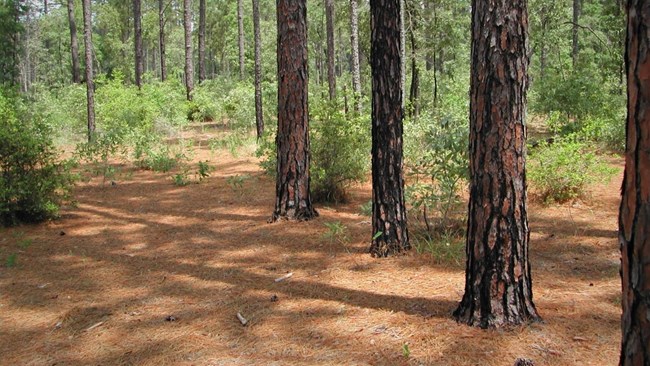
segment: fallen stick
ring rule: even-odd
[[[280,277],[275,279],[276,284],[278,282],[279,282],[283,281],[293,276],[293,273],[291,272]]]
[[[87,332],[100,326],[105,323],[103,322],[105,321],[100,321],[102,322],[99,322],[91,326],[86,329]]]
[[[243,326],[246,326],[248,322],[248,320],[241,315],[242,314],[238,312],[236,315],[238,319]]]

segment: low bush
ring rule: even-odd
[[[61,161],[52,141],[52,132],[42,120],[34,119],[22,119],[18,116],[30,116],[26,111],[21,110],[22,103],[19,98],[6,91],[0,91],[0,223],[4,226],[9,226],[24,222],[36,222],[56,217],[61,203],[67,197],[73,182],[73,177],[69,172],[71,162]]]
[[[615,170],[607,165],[601,157],[590,151],[584,143],[568,139],[555,139],[553,143],[543,142],[536,148],[531,150],[529,155],[528,176],[533,188],[533,193],[546,203],[556,202],[560,203],[579,198],[584,198],[589,184],[607,182],[613,175]]]

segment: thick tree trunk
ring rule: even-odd
[[[622,307],[622,342],[620,358],[620,366],[650,365],[650,293],[648,289],[650,285],[650,268],[647,264],[650,260],[650,76],[650,15],[648,11],[650,0],[627,0],[627,39],[625,56],[627,75],[628,111],[626,127],[626,138],[625,169],[619,219],[619,239],[621,247]]]
[[[579,47],[579,20],[581,13],[581,0],[573,0],[573,15],[572,38],[572,58],[573,66],[575,67],[578,59]]]
[[[85,71],[87,95],[87,111],[88,133],[88,141],[92,142],[95,130],[94,94],[93,70],[92,55],[92,33],[91,0],[83,0],[82,3],[83,10],[84,30],[85,63]]]
[[[141,0],[133,0],[134,29],[134,40],[135,62],[135,82],[136,86],[140,89],[142,85],[142,78],[144,66],[143,59],[142,34],[142,27],[141,4]]]
[[[185,74],[186,96],[187,100],[191,102],[194,80],[193,62],[192,53],[192,36],[191,32],[192,4],[191,0],[184,0],[184,19],[185,51]]]
[[[165,81],[167,77],[166,63],[165,56],[165,26],[164,11],[165,9],[164,4],[164,0],[158,0],[159,10],[159,38],[160,60],[160,75],[161,81]]]
[[[336,100],[336,85],[335,62],[334,29],[334,0],[325,0],[326,12],[326,26],[327,48],[327,62],[328,80],[329,96],[330,100]]]
[[[358,21],[358,15],[357,0],[350,0],[351,9],[350,10],[351,34],[352,62],[352,75],[354,98],[354,110],[358,115],[361,111],[362,107],[361,102],[361,92],[360,69],[359,46]]]
[[[198,46],[198,53],[199,61],[198,59],[199,77],[199,84],[203,82],[206,78],[205,59],[205,42],[206,34],[205,36],[206,28],[206,5],[205,0],[199,0],[199,23]]]
[[[245,76],[245,51],[244,34],[243,11],[243,0],[237,0],[237,8],[238,30],[238,36],[239,58],[240,80],[243,80]]]
[[[69,24],[71,43],[70,50],[71,54],[72,70],[72,83],[80,83],[81,81],[80,75],[79,56],[79,50],[77,38],[77,31],[75,19],[74,14],[74,0],[68,0],[67,3],[68,20]]]
[[[402,30],[400,0],[371,0],[371,57],[372,79],[372,184],[373,188],[372,223],[373,236],[370,252],[373,256],[382,257],[402,252],[410,248],[408,237],[404,190],[402,145],[403,125],[402,127],[403,114],[401,82],[402,76],[401,38],[400,30]]]
[[[308,96],[307,27],[306,0],[277,0],[277,25],[278,113],[278,129],[276,138],[277,154],[276,199],[275,208],[271,221],[283,219],[308,220],[318,215],[312,205],[310,194],[310,151],[308,113]]]
[[[528,251],[529,231],[527,219],[527,202],[525,165],[526,153],[525,149],[526,133],[525,120],[528,79],[528,22],[526,0],[514,0],[507,2],[496,0],[472,0],[472,61],[470,95],[470,194],[466,249],[467,258],[465,294],[454,315],[459,322],[484,328],[526,323],[540,319],[533,302],[531,274]]]
[[[263,105],[261,83],[262,79],[261,60],[261,53],[262,55],[261,44],[260,15],[259,12],[259,0],[252,0],[253,12],[254,40],[254,50],[255,64],[254,66],[255,102],[257,136],[258,140],[262,138],[264,131],[263,111],[262,107]]]

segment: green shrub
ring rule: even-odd
[[[19,118],[19,115],[27,115],[26,111],[20,109],[22,104],[18,97],[12,96],[5,92],[0,92],[0,221],[3,226],[15,225],[21,222],[36,222],[56,217],[62,200],[66,198],[73,183],[72,176],[69,172],[71,162],[61,162],[52,142],[52,133],[46,124],[39,120],[27,120]]]
[[[368,116],[355,117],[347,116],[335,105],[312,96],[315,101],[310,108],[312,113],[310,117],[311,173],[311,189],[312,199],[316,202],[344,202],[346,198],[346,191],[350,184],[364,180],[369,171],[370,153],[370,136]],[[275,176],[276,172],[277,156],[275,141],[276,126],[267,126],[264,138],[260,139],[256,155],[261,158],[260,165],[267,174]]]
[[[413,209],[421,211],[428,229],[444,229],[455,210],[460,206],[461,200],[459,193],[466,183],[468,178],[468,149],[467,145],[468,127],[466,120],[451,113],[444,113],[440,111],[441,115],[437,116],[425,115],[421,116],[417,124],[407,120],[406,128],[408,143],[406,164],[410,178],[406,189],[407,199]],[[436,222],[433,228],[429,225],[428,218],[431,214],[435,214]]]
[[[370,153],[370,125],[365,117],[353,117],[347,118],[337,105],[326,102],[321,105],[315,104],[311,118],[311,150],[312,154],[311,181],[312,198],[317,202],[343,202],[347,200],[346,191],[351,183],[363,181],[369,171]]]
[[[554,143],[543,143],[529,153],[528,177],[536,194],[546,203],[555,202],[564,202],[585,196],[588,184],[606,182],[611,178],[615,170],[607,165],[599,156],[590,151],[585,144],[574,140],[568,140],[556,139]]]

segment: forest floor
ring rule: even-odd
[[[533,359],[536,365],[615,365],[618,361],[620,334],[620,305],[619,252],[616,235],[622,161],[612,162],[620,171],[608,185],[594,187],[591,199],[548,207],[532,201],[529,210],[534,301],[545,322],[503,330],[482,330],[458,324],[450,317],[462,295],[464,283],[464,259],[444,260],[413,250],[406,255],[385,259],[372,259],[367,252],[371,231],[369,217],[361,215],[360,206],[370,200],[370,183],[353,187],[349,204],[317,205],[320,216],[314,221],[267,223],[274,205],[274,181],[261,171],[250,147],[241,149],[238,158],[223,150],[214,152],[198,147],[194,160],[210,160],[215,169],[211,177],[197,185],[175,186],[168,174],[125,168],[115,184],[102,185],[101,177],[77,185],[74,192],[78,205],[65,208],[59,221],[0,230],[0,361],[1,365],[512,365],[518,356]],[[326,224],[338,222],[347,229],[347,238],[329,239]],[[10,253],[17,253],[15,265],[10,268],[3,263]],[[239,322],[237,312],[249,321],[245,327]],[[282,281],[275,280],[289,273],[293,276]]]

